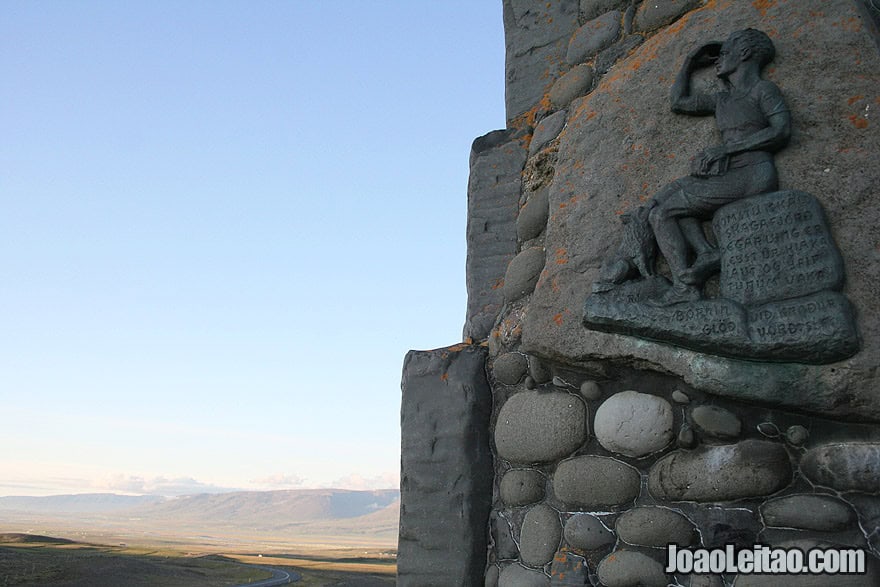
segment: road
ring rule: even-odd
[[[246,566],[271,572],[273,576],[271,578],[256,582],[234,586],[235,587],[275,587],[297,582],[301,579],[300,575],[291,571],[285,571],[268,567],[253,565],[246,565]]]

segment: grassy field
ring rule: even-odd
[[[386,549],[342,548],[325,545],[309,546],[272,544],[272,554],[256,553],[242,544],[218,549],[213,546],[186,541],[104,545],[29,535],[0,535],[0,587],[116,587],[122,585],[134,587],[201,587],[244,584],[269,577],[269,573],[250,565],[257,565],[297,572],[303,578],[295,584],[305,587],[339,585],[358,587],[383,587],[395,584],[396,558]]]

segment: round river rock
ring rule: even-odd
[[[664,547],[668,544],[673,543],[683,546],[687,546],[695,543],[697,536],[695,527],[690,520],[680,513],[663,507],[637,507],[623,513],[618,520],[616,526],[617,533],[624,542],[634,545],[653,547]]]
[[[712,502],[770,495],[785,487],[791,482],[793,473],[788,454],[782,444],[761,440],[746,440],[736,444],[716,446],[701,446],[692,450],[677,450],[659,460],[649,471],[648,486],[650,493],[659,499]]]
[[[861,491],[871,493],[876,492],[880,486],[880,443],[840,443],[816,447],[806,452],[801,462],[801,470],[810,480],[820,485],[843,491]]]
[[[661,563],[640,552],[625,550],[617,550],[605,557],[598,566],[598,576],[603,586],[610,587],[632,587],[637,585],[643,587],[666,587],[670,582]]]
[[[560,462],[553,476],[553,486],[557,497],[569,506],[588,508],[592,507],[621,505],[632,502],[640,493],[640,475],[638,469],[612,458],[587,455],[571,458]]]
[[[540,504],[529,510],[524,519],[520,539],[520,555],[523,563],[532,567],[540,567],[552,560],[560,542],[562,531],[558,513],[552,508],[545,504]]]
[[[640,457],[660,450],[668,445],[673,437],[673,415],[672,408],[668,401],[659,397],[634,391],[623,391],[608,398],[597,410],[594,423],[595,434],[600,444],[610,451],[633,457]]]
[[[832,496],[808,494],[797,494],[768,501],[761,507],[761,513],[765,524],[770,527],[799,528],[797,529],[824,531],[842,531],[852,527],[855,518],[853,510],[845,502]]]
[[[525,464],[553,461],[573,453],[584,441],[587,433],[586,420],[586,407],[580,398],[565,392],[542,392],[531,390],[517,393],[510,397],[500,410],[495,429],[495,440],[498,456],[511,462]]]
[[[536,470],[526,469],[512,469],[505,473],[500,484],[499,491],[502,502],[509,507],[516,507],[538,502],[543,499],[545,491],[545,477]]]
[[[595,550],[607,545],[612,544],[616,541],[614,534],[596,517],[590,514],[576,514],[566,521],[564,529],[564,536],[566,543],[575,548],[583,550]]]
[[[500,383],[507,385],[514,385],[518,383],[525,374],[528,367],[528,362],[526,356],[518,353],[505,353],[496,358],[493,364],[493,372],[496,380]]]

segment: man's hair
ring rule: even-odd
[[[764,32],[751,28],[750,28],[731,33],[730,39],[743,43],[752,50],[752,54],[761,68],[762,68],[772,61],[775,55],[775,48],[770,38]]]

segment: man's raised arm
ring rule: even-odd
[[[671,91],[671,107],[673,111],[680,114],[697,115],[709,115],[715,112],[715,96],[697,92],[692,93],[690,87],[691,75],[696,69],[714,64],[720,50],[721,43],[713,42],[698,47],[687,56],[683,65],[676,78]]]

